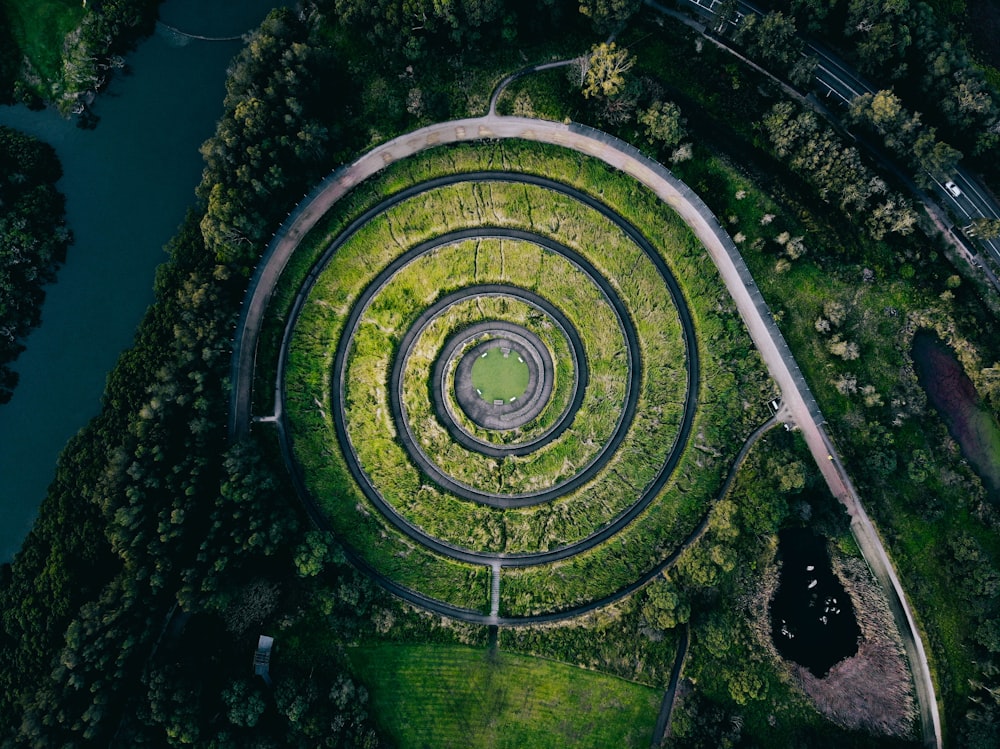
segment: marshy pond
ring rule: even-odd
[[[772,639],[780,655],[805,667],[817,677],[823,678],[836,663],[857,653],[860,631],[850,599],[838,577],[833,572],[824,537],[817,535],[807,528],[785,529],[779,535],[778,557],[781,564],[778,590],[770,604]]]
[[[952,437],[958,444],[963,455],[982,480],[993,502],[1000,503],[1000,427],[995,416],[986,408],[975,389],[974,385],[949,347],[932,332],[920,331],[913,338],[912,355],[919,382],[927,394],[929,401],[942,416]]]

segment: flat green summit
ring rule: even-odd
[[[480,397],[487,402],[502,401],[506,403],[516,400],[525,393],[529,380],[529,369],[523,358],[509,348],[501,345],[497,345],[480,354],[471,369],[472,383]]]

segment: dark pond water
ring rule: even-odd
[[[914,337],[912,353],[919,381],[934,408],[940,413],[963,455],[983,481],[990,496],[994,502],[1000,503],[1000,427],[996,418],[983,404],[973,384],[949,347],[930,331],[919,331]]]
[[[22,107],[0,107],[0,122],[33,134],[55,146],[65,173],[58,187],[66,194],[68,222],[76,238],[56,283],[47,287],[41,325],[26,341],[27,349],[15,364],[21,380],[10,403],[0,408],[0,561],[10,560],[29,530],[53,473],[62,446],[97,412],[106,377],[121,351],[130,345],[137,323],[150,303],[155,267],[166,258],[161,248],[175,232],[192,200],[202,167],[198,146],[210,135],[221,112],[226,68],[241,46],[241,41],[209,42],[182,36],[161,27],[126,60],[131,74],[120,76],[94,105],[100,120],[95,130],[83,130],[51,111],[31,112]],[[191,34],[210,37],[237,36],[257,26],[271,7],[280,4],[270,0],[167,0],[159,13],[164,22]]]
[[[832,571],[825,540],[808,529],[786,529],[780,533],[778,554],[781,566],[779,587],[770,605],[773,641],[781,656],[808,668],[814,675],[821,678],[827,674],[832,666],[857,652],[860,630],[849,598],[840,581]]]

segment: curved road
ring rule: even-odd
[[[799,427],[832,493],[844,504],[852,518],[852,529],[870,567],[888,591],[913,672],[927,745],[941,747],[940,717],[925,651],[898,576],[823,426],[824,419],[735,244],[702,200],[663,166],[651,160],[629,144],[585,125],[491,115],[482,117],[438,123],[401,136],[370,150],[356,161],[333,172],[290,215],[268,247],[255,272],[242,309],[234,346],[231,383],[230,435],[239,440],[250,428],[252,385],[257,343],[267,303],[278,277],[301,238],[333,204],[353,187],[395,161],[439,145],[497,138],[519,138],[563,146],[596,157],[640,181],[677,212],[704,245],[728,289],[764,361],[781,392],[792,421]]]

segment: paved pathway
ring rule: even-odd
[[[813,397],[734,243],[702,200],[661,165],[643,156],[636,148],[605,133],[582,125],[513,117],[490,116],[434,124],[397,138],[369,151],[353,163],[335,171],[301,203],[282,226],[259,263],[243,306],[235,343],[231,378],[233,390],[230,418],[230,434],[237,439],[245,435],[250,427],[251,392],[257,342],[266,306],[278,277],[299,241],[327,210],[353,187],[395,161],[442,144],[501,138],[517,138],[559,145],[594,156],[639,180],[673,208],[696,234],[717,267],[765,363],[781,391],[784,403],[802,434],[834,496],[844,504],[852,519],[852,530],[871,569],[886,587],[910,661],[928,745],[941,746],[940,721],[928,662],[902,586],[874,528],[871,524],[824,428],[824,419]]]
[[[535,175],[500,172],[471,172],[439,177],[400,191],[370,209],[349,224],[314,265],[297,294],[285,325],[276,380],[276,416],[280,431],[281,450],[303,501],[312,502],[294,455],[284,417],[284,368],[293,329],[299,314],[319,274],[336,251],[360,227],[395,204],[421,194],[426,189],[470,181],[501,180],[543,186],[591,206],[613,222],[640,247],[659,273],[676,307],[685,345],[685,368],[687,384],[682,417],[674,443],[655,477],[636,500],[605,526],[577,542],[543,551],[498,554],[464,548],[436,539],[405,518],[394,506],[386,501],[367,475],[347,434],[347,426],[342,407],[334,410],[333,420],[339,444],[345,447],[344,456],[353,477],[366,497],[395,529],[440,555],[471,564],[490,565],[499,560],[503,566],[534,566],[563,560],[602,544],[635,520],[658,495],[669,480],[682,455],[690,435],[697,406],[697,385],[700,381],[700,366],[694,325],[683,294],[665,261],[642,233],[607,206],[573,187]],[[406,446],[411,458],[439,483],[461,498],[502,507],[525,506],[552,499],[580,487],[596,474],[624,438],[637,405],[640,372],[639,343],[628,312],[609,282],[581,256],[558,243],[520,230],[494,228],[462,230],[447,236],[454,238],[480,236],[509,236],[540,244],[555,252],[566,254],[601,288],[619,316],[632,362],[623,413],[615,432],[589,466],[555,488],[528,495],[497,495],[492,501],[486,493],[476,491],[443,475],[415,446],[414,436],[403,426],[398,387],[390,387],[390,403],[399,438]],[[350,337],[367,306],[366,297],[381,287],[405,263],[439,241],[439,237],[416,246],[391,262],[369,285],[365,294],[354,303],[337,347],[333,369],[335,381],[341,389],[339,404],[344,403],[343,382]],[[329,520],[314,508],[313,516],[320,528],[332,532]],[[396,365],[391,379],[399,381]]]
[[[686,658],[689,641],[689,625],[685,624],[680,628],[681,635],[668,687],[665,692],[651,742],[651,749],[659,749],[662,745],[669,727],[676,698],[677,687]]]

